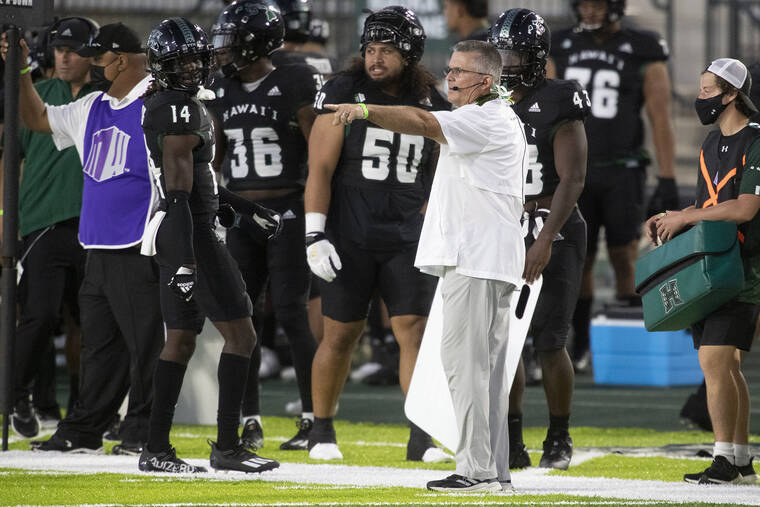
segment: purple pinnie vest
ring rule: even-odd
[[[102,100],[103,94],[94,101],[88,116],[84,141],[84,160],[83,169],[85,173],[79,231],[79,240],[87,248],[118,248],[137,244],[142,238],[151,211],[152,189],[147,150],[141,123],[143,100],[138,99],[122,109],[112,109],[108,100]]]

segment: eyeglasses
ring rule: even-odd
[[[457,67],[452,68],[446,67],[443,72],[445,78],[451,72],[455,77],[459,77],[462,73],[472,73],[482,75],[489,75],[491,74],[464,69]]]

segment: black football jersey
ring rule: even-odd
[[[557,68],[557,77],[577,81],[588,91],[591,101],[591,114],[585,123],[588,140],[590,166],[619,165],[645,165],[650,159],[643,149],[643,127],[640,114],[644,101],[643,87],[645,66],[651,63],[668,60],[667,44],[657,33],[624,28],[614,34],[601,45],[597,45],[592,34],[587,32],[575,32],[572,28],[552,33],[551,56]]]
[[[318,73],[312,68],[301,65],[286,65],[275,69],[256,83],[242,83],[238,78],[221,78],[216,80],[212,88],[217,97],[207,103],[223,130],[227,141],[226,154],[221,168],[230,191],[257,189],[304,188],[307,168],[307,143],[297,121],[297,112],[304,106],[311,106],[316,92],[315,82],[313,76]]]
[[[163,154],[162,145],[164,137],[174,135],[197,135],[201,141],[193,150],[193,185],[189,202],[192,214],[214,213],[218,207],[218,195],[215,175],[210,163],[214,154],[214,135],[212,118],[204,105],[195,97],[183,92],[171,90],[165,90],[154,93],[144,100],[144,111],[142,123],[146,142],[152,163],[159,172],[163,164]],[[161,171],[161,184],[165,195],[166,191],[164,175]]]
[[[554,160],[554,137],[557,130],[563,123],[575,120],[583,121],[589,113],[590,101],[586,91],[575,81],[546,79],[538,86],[530,91],[517,103],[513,105],[513,109],[524,124],[528,146],[529,164],[524,189],[526,201],[547,195],[553,195],[559,182]]]
[[[427,198],[426,184],[431,178],[430,157],[437,143],[418,135],[400,134],[383,129],[365,120],[356,120],[346,127],[342,150],[332,181],[332,195],[328,217],[328,231],[345,237],[366,248],[380,250],[388,250],[416,243],[419,239],[423,218],[421,210]],[[430,99],[419,101],[408,91],[398,98],[385,94],[368,77],[343,74],[328,81],[316,97],[315,108],[318,114],[334,113],[323,108],[323,104],[356,103],[360,102],[383,105],[403,105],[419,107],[428,110],[447,110],[451,107],[432,86]]]
[[[318,91],[324,83],[324,78],[328,77],[337,72],[337,65],[334,59],[326,55],[314,52],[292,51],[278,50],[273,53],[270,58],[275,67],[280,67],[284,65],[292,65],[294,64],[307,65],[314,68],[317,72],[314,77]]]

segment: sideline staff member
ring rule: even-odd
[[[334,124],[345,124],[364,119],[393,132],[424,136],[440,143],[441,150],[415,262],[419,270],[440,277],[443,303],[442,359],[453,401],[457,425],[463,430],[456,451],[457,473],[444,479],[428,482],[428,490],[459,492],[512,490],[508,462],[508,430],[506,425],[508,402],[506,356],[510,299],[523,271],[525,253],[520,224],[523,208],[522,184],[527,163],[527,146],[522,123],[504,100],[491,90],[500,77],[502,64],[498,51],[488,43],[480,41],[462,41],[454,47],[446,77],[449,87],[448,98],[457,110],[429,112],[414,107],[355,104],[325,105],[335,111]]]
[[[684,475],[684,481],[702,484],[756,482],[748,440],[750,402],[748,386],[741,370],[741,351],[749,352],[760,307],[760,215],[760,131],[760,125],[747,122],[758,110],[750,99],[751,78],[745,65],[735,59],[721,58],[712,62],[700,77],[700,93],[694,105],[702,125],[717,123],[720,128],[710,132],[702,145],[696,204],[681,211],[670,211],[651,217],[645,225],[650,242],[656,245],[658,237],[663,241],[671,240],[681,229],[703,220],[737,222],[745,275],[744,289],[736,298],[710,314],[693,326],[693,340],[706,381],[708,407],[715,438],[712,465],[702,472]]]

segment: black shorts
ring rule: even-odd
[[[428,316],[437,283],[437,278],[420,272],[414,265],[417,248],[416,244],[394,251],[387,252],[363,249],[349,240],[334,236],[329,236],[341,259],[342,267],[335,279],[330,283],[320,280],[323,315],[339,322],[352,322],[367,318],[370,301],[376,290],[385,303],[391,317],[403,315]]]
[[[200,333],[206,316],[213,322],[224,322],[252,316],[252,303],[246,292],[246,288],[237,265],[222,241],[216,234],[211,216],[205,214],[203,217],[193,216],[193,244],[197,265],[197,276],[198,280],[192,300],[188,302],[182,300],[167,286],[174,273],[171,267],[163,261],[159,253],[156,257],[160,270],[160,299],[164,321],[168,329],[191,330]]]
[[[542,273],[543,284],[532,320],[529,334],[532,338],[536,351],[550,351],[560,349],[565,346],[579,292],[586,250],[586,225],[577,208],[575,208],[560,231],[562,239],[553,241],[550,261]],[[525,240],[526,252],[535,240],[531,234]]]
[[[692,326],[694,348],[698,350],[701,346],[718,345],[730,345],[744,351],[749,351],[752,344],[757,319],[760,312],[760,305],[731,301],[718,309],[702,320]]]
[[[283,222],[282,229],[277,238],[268,241],[264,244],[258,242],[239,228],[229,229],[227,235],[227,247],[238,264],[252,301],[257,301],[268,282],[273,306],[278,309],[295,305],[305,311],[311,280],[311,272],[306,261],[305,232],[303,194],[299,192],[297,194],[259,201],[260,204],[281,213]]]
[[[578,205],[588,227],[587,244],[587,251],[590,256],[596,255],[600,228],[604,227],[607,247],[623,246],[640,237],[642,224],[644,219],[644,186],[646,175],[645,168],[641,167],[589,167],[584,189],[578,201]]]

